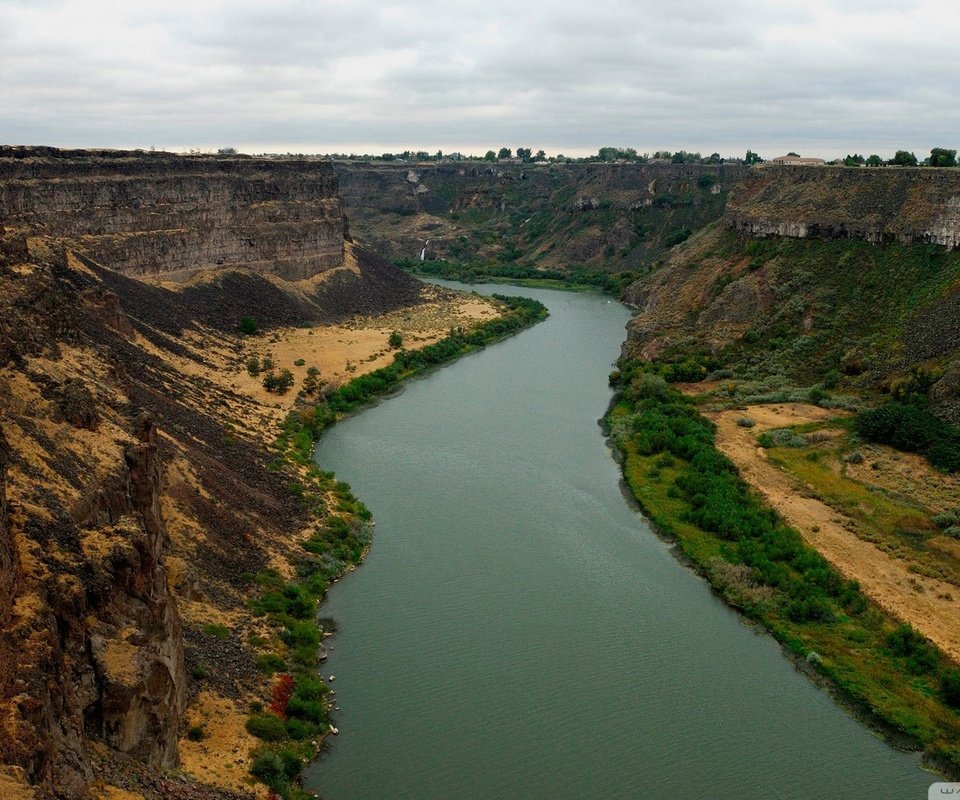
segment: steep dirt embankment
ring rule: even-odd
[[[0,147],[0,216],[7,226],[22,226],[69,243],[74,250],[127,275],[180,275],[205,267],[242,267],[295,280],[307,278],[342,264],[345,222],[337,189],[337,179],[328,162],[254,159],[243,157],[180,156],[164,153],[59,150],[51,148],[16,148]]]
[[[728,215],[730,223],[736,230],[756,236],[779,236],[831,239],[859,239],[876,244],[898,242],[903,244],[930,243],[956,248],[960,243],[960,171],[953,169],[905,168],[783,167],[765,166],[749,173],[737,187],[729,204]]]
[[[748,174],[750,168],[734,165],[604,164],[505,164],[478,162],[409,164],[337,162],[334,166],[340,178],[342,195],[356,236],[391,259],[417,258],[428,239],[427,257],[464,261],[486,260],[564,269],[576,266],[611,272],[633,269],[663,257],[675,241],[721,216],[728,190]]]

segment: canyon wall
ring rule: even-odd
[[[781,236],[793,238],[857,239],[876,244],[898,242],[906,244],[931,243],[953,249],[960,245],[960,170],[920,168],[775,167],[766,165],[749,172],[732,193],[727,210],[729,223],[737,230],[755,237]]]
[[[505,164],[482,162],[448,162],[416,164],[335,162],[343,198],[356,237],[391,259],[417,258],[426,244],[425,257],[462,261],[515,262],[560,269],[576,266],[593,270],[615,272],[633,269],[664,257],[673,242],[718,219],[723,212],[728,190],[750,174],[750,168],[738,165],[608,164]]]
[[[0,221],[6,226],[56,238],[94,260],[130,276],[152,275],[179,279],[199,269],[241,267],[297,281],[342,265],[346,224],[337,190],[337,178],[328,162],[320,160],[272,160],[235,156],[184,156],[165,153],[110,151],[74,151],[43,148],[1,147],[0,152]]]
[[[641,269],[665,259],[674,245],[715,221],[757,238],[771,237],[862,240],[872,243],[932,243],[955,249],[960,243],[960,170],[920,168],[874,168],[645,164],[509,164],[461,162],[414,164],[341,162],[334,163],[355,234],[391,258],[417,258],[425,245],[426,257],[461,261],[514,262],[560,269],[576,266],[611,272]]]

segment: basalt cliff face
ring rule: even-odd
[[[72,292],[49,270],[22,263],[16,243],[1,254],[4,274],[0,334],[0,391],[4,408],[4,494],[0,565],[2,637],[0,641],[0,760],[44,793],[67,797],[82,796],[93,777],[89,746],[94,740],[152,766],[169,767],[177,764],[178,727],[186,686],[180,621],[165,567],[168,535],[160,507],[162,472],[152,419],[130,407],[120,362],[101,358],[83,346],[85,321]]]
[[[960,245],[960,172],[948,169],[907,168],[779,167],[765,166],[751,171],[737,186],[728,206],[729,224],[739,231],[756,237],[783,236],[792,238],[855,239],[877,244],[896,242],[903,244],[930,243],[953,249]]]
[[[179,156],[163,153],[108,151],[66,151],[49,148],[6,148],[0,148],[0,215],[6,226],[21,226],[68,243],[71,248],[126,275],[150,275],[177,278],[210,267],[240,267],[297,281],[342,265],[346,224],[337,190],[337,179],[328,162],[271,160],[236,157]]]
[[[266,445],[275,433],[276,419],[235,386],[247,357],[236,323],[248,314],[263,328],[335,320],[409,306],[421,300],[417,282],[346,239],[334,174],[326,163],[178,157],[164,154],[105,154],[10,148],[0,151],[0,689],[0,796],[7,798],[113,798],[106,786],[126,787],[149,799],[248,798],[242,752],[236,755],[237,790],[212,789],[163,773],[180,762],[178,744],[185,734],[184,707],[199,696],[218,698],[217,714],[232,708],[243,736],[243,711],[263,681],[244,633],[209,634],[211,623],[235,622],[247,607],[252,575],[279,561],[308,522],[283,469],[278,470]]]
[[[861,240],[874,244],[937,244],[953,250],[960,244],[960,174],[955,170],[920,168],[871,168],[645,164],[490,164],[478,162],[408,164],[341,162],[334,164],[357,236],[393,259],[426,257],[468,262],[518,263],[557,269],[581,267],[612,272],[644,268],[666,259],[675,244],[715,221],[756,238],[772,237]]]
[[[425,258],[524,264],[563,269],[575,266],[612,273],[636,268],[664,257],[674,239],[679,240],[721,216],[729,189],[749,175],[750,168],[734,165],[610,164],[508,164],[469,162],[409,164],[337,162],[334,166],[340,178],[341,192],[357,237],[391,259],[418,259],[425,246]]]

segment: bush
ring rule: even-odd
[[[952,509],[940,513],[932,517],[933,524],[942,529],[945,529],[955,525],[960,524],[960,512],[956,509]]]
[[[261,713],[250,716],[246,723],[246,730],[252,735],[265,741],[280,741],[286,738],[286,728],[283,720],[275,714],[269,713]]]
[[[195,725],[188,728],[187,735],[188,740],[196,742],[203,740],[205,737],[205,729],[199,725]]]
[[[667,247],[671,247],[686,241],[692,234],[692,230],[688,228],[677,228],[667,233],[665,237],[664,242]]]
[[[835,622],[835,613],[832,605],[826,597],[818,596],[813,596],[791,601],[787,607],[787,615],[793,622]]]
[[[250,769],[251,773],[275,792],[282,793],[289,786],[289,780],[283,759],[276,752],[264,751],[256,755]]]
[[[285,369],[279,374],[268,374],[263,380],[263,386],[267,391],[282,395],[286,393],[294,383],[294,378],[291,372]]]
[[[252,335],[256,333],[258,329],[256,322],[253,317],[245,316],[241,318],[238,326],[241,333],[245,335]]]
[[[960,670],[953,668],[949,668],[942,675],[940,684],[941,692],[946,703],[955,708],[960,709]]]
[[[936,669],[938,661],[937,653],[924,637],[909,624],[901,624],[885,637],[886,646],[896,655],[906,659],[908,669],[915,674],[930,672]]]
[[[251,357],[247,362],[246,368],[249,374],[253,377],[255,377],[260,374],[261,370],[261,365],[260,360],[256,357]]]
[[[761,434],[758,438],[758,443],[762,448],[781,447],[802,448],[807,446],[808,442],[805,438],[788,429],[775,429]]]
[[[285,669],[286,665],[284,659],[276,653],[268,653],[257,656],[256,661],[256,665],[259,670],[267,675],[272,675]]]
[[[399,331],[395,330],[390,333],[388,340],[388,344],[391,349],[400,349],[403,345],[403,336]]]
[[[203,626],[202,630],[204,634],[223,640],[228,639],[230,631],[227,627],[221,624],[208,624]]]
[[[920,404],[891,401],[878,408],[861,412],[856,418],[855,427],[857,433],[867,440],[887,444],[904,451],[921,453],[927,456],[933,466],[949,472],[960,471],[960,429],[945,423]]]

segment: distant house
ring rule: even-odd
[[[770,163],[777,165],[817,166],[825,165],[824,159],[818,158],[810,158],[802,157],[796,154],[791,153],[783,156],[773,158]]]

